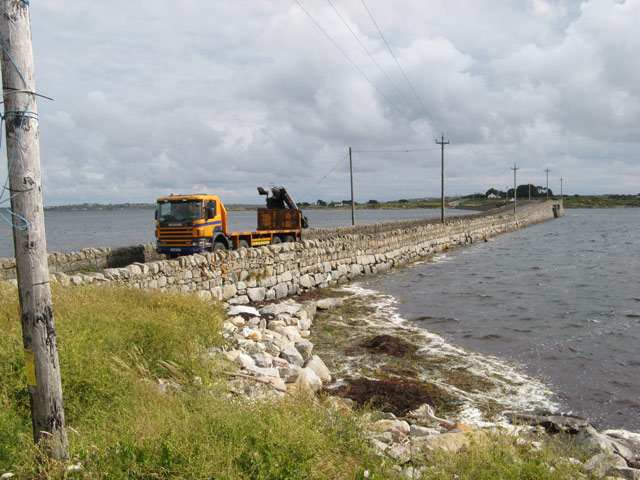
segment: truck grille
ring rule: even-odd
[[[192,239],[192,227],[159,227],[159,239],[164,246],[190,246]]]

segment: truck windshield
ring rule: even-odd
[[[203,213],[202,200],[182,201],[176,201],[158,202],[158,221],[161,222],[193,222],[191,221],[202,219]]]

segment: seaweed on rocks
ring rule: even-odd
[[[409,412],[426,403],[434,406],[435,402],[432,394],[424,388],[414,382],[399,380],[377,380],[361,377],[357,378],[349,378],[342,380],[341,385],[325,390],[331,394],[350,399],[360,405],[370,405],[383,411],[392,413],[397,416],[404,417]]]
[[[416,351],[417,347],[395,336],[383,334],[363,341],[356,347],[348,349],[346,353],[348,355],[356,355],[361,354],[362,349],[369,351],[371,353],[381,353],[399,357],[403,357]]]

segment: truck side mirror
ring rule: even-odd
[[[216,214],[215,208],[210,207],[206,207],[205,211],[207,218],[207,219],[214,218]]]
[[[158,211],[156,208],[155,213],[155,220],[159,219],[158,218]]]

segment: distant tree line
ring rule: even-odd
[[[547,187],[537,186],[530,184],[524,184],[518,186],[516,190],[517,196],[519,198],[528,198],[530,194],[532,198],[539,198],[547,196]],[[500,190],[493,188],[486,191],[484,196],[488,198],[492,197],[499,198],[505,198],[505,191]],[[515,190],[511,188],[506,191],[506,196],[512,198]],[[552,189],[548,188],[548,194],[551,198],[554,195]]]
[[[547,196],[547,187],[530,184],[522,184],[517,187],[517,198],[522,199],[528,199],[530,194],[532,199],[543,198]],[[513,198],[514,190],[515,189],[511,188],[505,191],[494,188],[491,188],[484,193],[478,192],[462,196],[462,198],[467,199],[493,198],[498,199]],[[388,204],[395,203],[399,203],[403,204],[420,201],[425,202],[429,199],[417,199],[409,200],[405,198],[387,202],[381,202],[375,199],[368,200],[365,204],[375,208],[382,203]],[[325,207],[345,207],[351,205],[351,200],[333,201],[326,201],[319,198],[315,203],[316,206]],[[307,207],[313,205],[307,202],[300,202],[299,207]],[[548,190],[548,196],[553,197],[554,193],[550,187]],[[355,202],[356,206],[360,203]]]

